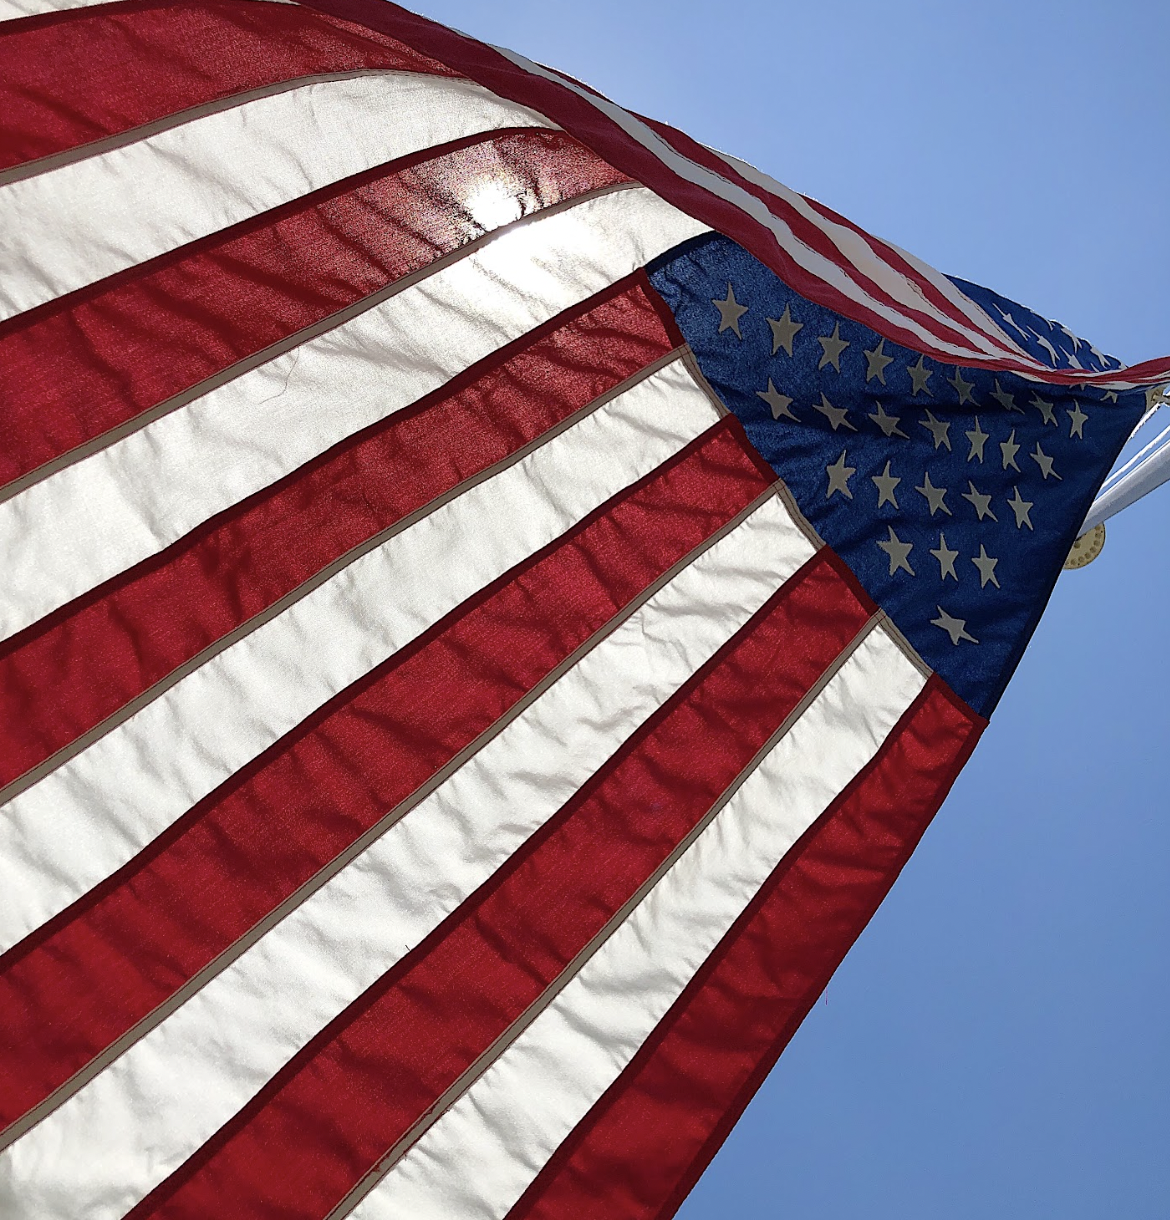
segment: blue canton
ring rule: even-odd
[[[1145,406],[1144,391],[1113,393],[1037,383],[1012,375],[939,364],[801,297],[737,244],[710,234],[679,246],[650,265],[651,281],[671,309],[706,378],[786,485],[813,526],[843,559],[927,663],[975,710],[987,716],[998,700],[1036,624],[1091,501]],[[1040,331],[1062,368],[1071,357],[1086,367],[1109,367],[1106,358],[1058,327],[1063,339],[1059,347],[1052,331]],[[1011,302],[963,284],[986,308],[1003,306],[1023,327],[1043,320]]]
[[[1122,367],[1122,362],[1076,336],[1065,327],[983,287],[955,277],[948,277],[958,288],[979,305],[1008,335],[1034,358],[1055,368],[1100,371]]]

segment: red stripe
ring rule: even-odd
[[[898,248],[868,233],[855,223],[818,200],[802,196],[810,207],[829,222],[846,228],[862,239],[875,255],[917,286],[934,306],[952,318],[958,325],[977,330],[1010,354],[1013,350],[1013,344],[1006,340],[1004,334],[991,318],[987,325],[981,325],[954,304],[932,280],[920,272]]]
[[[70,11],[68,20],[25,22],[0,32],[0,110],[4,115],[4,141],[0,149],[0,169],[74,148],[198,106],[278,82],[314,74],[365,69],[401,70],[451,76],[453,71],[390,37],[289,4],[270,10],[235,0],[208,0],[180,5],[118,4]]]
[[[897,324],[845,296],[822,279],[801,269],[779,246],[772,232],[737,206],[681,177],[588,101],[563,84],[527,73],[495,50],[384,0],[303,0],[306,5],[396,37],[508,99],[530,107],[547,116],[637,181],[644,183],[675,206],[741,244],[797,292],[909,348],[928,352],[943,362],[954,363],[954,358]],[[1117,380],[1118,374],[1050,369],[1026,358],[963,357],[962,364],[1043,376],[1046,381],[1074,385]],[[1153,381],[1170,375],[1169,358],[1142,369],[1141,380]],[[846,271],[853,265],[839,256],[833,260]]]
[[[872,609],[826,554],[813,559],[500,870],[420,946],[339,1017],[205,1150],[131,1214],[174,1219],[204,1217],[226,1198],[241,1216],[278,1215],[313,1220],[327,1213],[497,1037],[529,1007],[691,830],[864,624]]]
[[[510,573],[327,705],[195,807],[127,866],[0,959],[0,1027],[7,1032],[0,1054],[0,1114],[4,1125],[25,1112],[148,1013],[449,761],[656,578],[744,508],[770,485],[731,420],[724,421],[543,552]]]
[[[934,676],[870,763],[781,863],[623,1073],[566,1140],[508,1215],[508,1220],[659,1220],[674,1214],[897,877],[974,746],[985,724]]]
[[[642,285],[628,280],[491,356],[428,397],[347,440],[284,479],[212,519],[176,543],[0,644],[0,719],[7,746],[0,764],[0,786],[35,766],[355,546],[516,451],[676,346]]]
[[[644,122],[685,157],[732,182],[761,201],[790,228],[796,238],[830,262],[840,265],[865,292],[897,313],[914,320],[937,340],[970,348],[973,340],[954,329],[941,324],[936,318],[898,301],[860,268],[845,259],[824,230],[806,218],[786,201],[745,177],[726,161],[685,134],[657,121],[643,118]],[[975,325],[922,276],[900,257],[884,259],[888,264],[896,260],[898,273],[913,281],[937,309],[954,322],[975,330]],[[809,204],[827,218],[852,230],[873,250],[875,241],[854,225],[810,200]],[[1005,356],[1020,359],[1000,337],[996,342]]]
[[[485,233],[467,209],[467,201],[483,182],[502,185],[519,199],[526,214],[626,179],[564,133],[523,130],[476,136],[376,167],[0,324],[0,366],[5,372],[5,393],[0,398],[0,485],[27,473],[116,426],[380,290]]]
[[[773,234],[739,207],[671,171],[656,155],[626,133],[588,101],[557,82],[525,72],[498,52],[384,0],[305,0],[309,6],[396,36],[502,96],[529,106],[546,115],[633,178],[651,187],[674,205],[740,243],[804,296],[865,324],[907,347],[921,347],[921,340],[902,327],[893,325],[802,269],[777,243]]]

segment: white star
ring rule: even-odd
[[[913,385],[911,397],[915,397],[921,392],[933,397],[933,392],[929,390],[928,383],[933,371],[926,368],[924,356],[920,355],[918,363],[913,366],[909,366],[907,370],[912,380]]]
[[[997,310],[1008,324],[1012,326],[1025,339],[1029,338],[1026,333],[1015,321],[1011,314],[1000,309],[996,306]]]
[[[867,384],[872,378],[876,377],[882,385],[886,384],[884,375],[886,366],[894,359],[884,354],[884,339],[881,339],[874,350],[863,350],[867,361],[867,371],[866,378]]]
[[[720,316],[720,321],[717,333],[721,333],[725,330],[729,329],[733,330],[737,337],[742,338],[739,322],[743,314],[747,312],[748,307],[739,304],[735,297],[732,285],[728,282],[727,296],[722,300],[712,298],[711,303],[718,309]]]
[[[1079,439],[1083,439],[1083,428],[1084,424],[1089,418],[1087,414],[1080,409],[1079,403],[1074,402],[1074,409],[1065,409],[1070,418],[1070,438],[1075,437]]]
[[[973,483],[969,481],[970,493],[962,493],[962,498],[968,499],[977,511],[978,520],[982,521],[986,517],[990,517],[993,521],[998,519],[990,508],[991,496],[979,493]]]
[[[959,619],[947,613],[941,606],[937,606],[939,617],[931,621],[932,625],[938,626],[949,634],[955,647],[963,640],[978,644],[977,640],[966,631],[966,620]]]
[[[1112,358],[1102,352],[1094,345],[1089,344],[1090,351],[1096,359],[1099,367],[1103,369],[1111,366]]]
[[[1062,478],[1055,471],[1053,467],[1053,458],[1044,453],[1038,441],[1035,452],[1029,455],[1037,464],[1040,468],[1044,480],[1046,481],[1050,476],[1059,480]]]
[[[1054,411],[1054,404],[1041,398],[1037,394],[1033,394],[1032,400],[1029,405],[1037,408],[1040,412],[1046,425],[1058,426]]]
[[[945,497],[947,489],[934,487],[931,483],[929,472],[925,472],[924,485],[914,488],[927,499],[932,518],[939,509],[949,515],[953,515],[945,503]]]
[[[1053,366],[1057,366],[1059,360],[1057,351],[1049,340],[1038,332],[1031,328],[1029,328],[1039,344],[1049,352],[1050,356],[1050,361]]]
[[[898,570],[904,570],[913,576],[914,572],[908,561],[908,556],[913,547],[912,543],[904,542],[898,538],[892,526],[888,526],[889,536],[888,540],[877,542],[878,547],[887,553],[890,562],[889,575],[893,576]]]
[[[936,450],[945,445],[949,452],[952,447],[949,438],[949,421],[939,421],[934,417],[932,412],[928,410],[926,414],[926,419],[919,421],[920,425],[931,432]]]
[[[803,323],[795,321],[791,316],[790,305],[786,303],[784,312],[779,319],[766,318],[771,328],[773,341],[772,350],[774,356],[782,346],[790,357],[793,353],[793,341],[798,331],[803,328]]]
[[[1002,389],[997,378],[994,384],[995,388],[991,396],[995,399],[1007,410],[1023,414],[1023,408],[1017,407],[1013,395]]]
[[[896,501],[895,489],[902,479],[891,475],[890,466],[890,461],[887,460],[883,474],[870,477],[879,493],[877,508],[888,502],[896,508],[900,507]]]
[[[793,399],[779,392],[775,387],[773,381],[769,377],[767,391],[756,391],[757,395],[769,405],[773,418],[777,420],[784,416],[798,423],[798,419],[790,409]]]
[[[957,392],[960,406],[969,402],[974,403],[972,391],[975,383],[965,381],[962,376],[961,369],[956,366],[955,377],[947,379]]]
[[[876,411],[868,416],[883,433],[887,437],[898,436],[908,440],[907,436],[898,426],[901,417],[893,416],[886,413],[880,402],[876,407]]]
[[[826,494],[826,499],[830,499],[835,492],[839,491],[850,501],[853,497],[847,481],[856,473],[856,468],[846,466],[846,453],[844,449],[837,462],[826,467],[828,478],[828,490]]]
[[[990,435],[981,430],[977,415],[974,420],[975,425],[974,430],[965,433],[970,445],[967,461],[975,460],[976,456],[981,464],[984,460],[984,446]]]
[[[826,416],[829,421],[835,433],[840,426],[844,426],[850,430],[857,431],[856,427],[847,420],[847,409],[834,407],[822,392],[820,405],[815,405],[813,409]]]
[[[1030,530],[1034,528],[1030,519],[1030,510],[1035,503],[1024,501],[1020,495],[1018,486],[1014,490],[1014,498],[1006,501],[1015,514],[1017,529],[1021,529],[1025,523]]]
[[[930,550],[930,554],[938,560],[940,567],[940,580],[944,581],[948,575],[957,582],[957,574],[953,563],[960,553],[956,550],[948,549],[945,539],[945,535],[940,532],[939,549]]]
[[[1108,391],[1103,391],[1103,401],[1111,401],[1115,403],[1118,401],[1118,396],[1116,391],[1106,390]],[[1149,402],[1148,398],[1149,392],[1147,390],[1147,402]]]
[[[850,343],[840,338],[839,323],[836,322],[832,336],[824,336],[817,338],[823,349],[823,354],[817,368],[822,369],[831,363],[837,372],[841,372],[839,363],[841,355]]]
[[[981,588],[985,587],[990,582],[1000,589],[1000,585],[995,573],[995,567],[999,561],[997,558],[989,557],[986,552],[984,545],[980,543],[980,556],[972,558],[972,562],[980,572]]]
[[[1015,441],[1015,430],[1013,429],[1007,441],[1000,443],[1002,457],[1003,469],[1007,470],[1009,466],[1019,472],[1020,470],[1016,461],[1016,455],[1021,447]]]

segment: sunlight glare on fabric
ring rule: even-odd
[[[596,250],[602,236],[575,207],[556,215],[514,225],[493,237],[479,254],[480,267],[526,296],[541,300],[554,291],[563,274],[564,251],[572,248],[578,261],[586,261],[590,251]],[[504,203],[498,195],[490,197],[485,191],[483,207],[503,211]],[[507,202],[517,211],[523,212],[520,200],[511,196]]]
[[[466,200],[465,206],[472,219],[486,231],[491,231],[518,220],[525,212],[522,198],[507,183],[497,177],[477,185]]]

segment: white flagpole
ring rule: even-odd
[[[1134,503],[1170,479],[1170,434],[1170,426],[1120,471],[1118,476],[1107,482],[1091,506],[1080,531],[1081,536]],[[1157,408],[1170,403],[1168,387],[1160,390],[1151,390],[1150,411],[1140,422],[1144,423]]]

